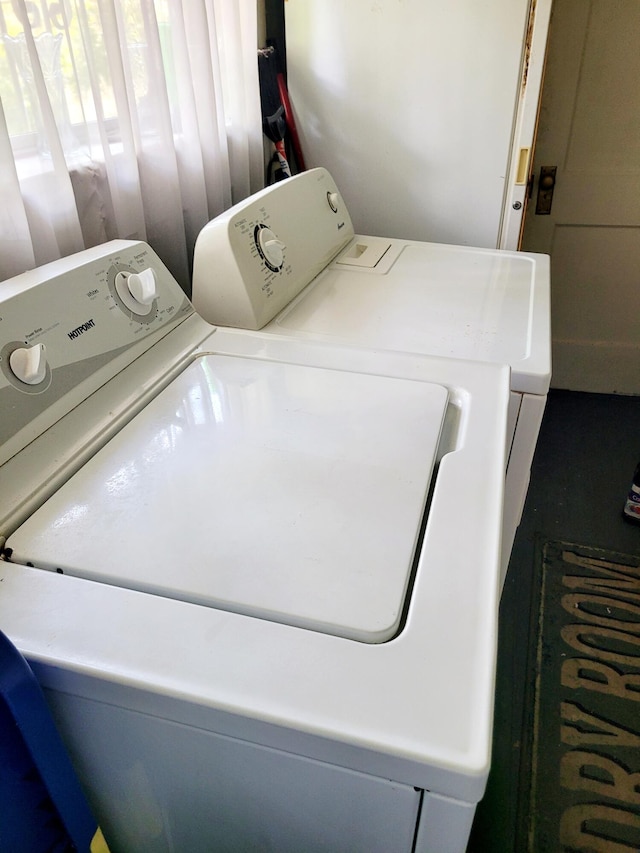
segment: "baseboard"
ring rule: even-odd
[[[640,395],[640,343],[585,342],[580,341],[554,340],[552,348],[552,388],[597,393]]]

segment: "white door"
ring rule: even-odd
[[[547,60],[533,171],[535,182],[527,208],[522,244],[524,250],[550,253],[552,265],[553,387],[585,391],[611,393],[640,393],[640,85],[640,2],[636,0],[555,0],[552,12]],[[541,167],[557,167],[550,213],[536,213]]]

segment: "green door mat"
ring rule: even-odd
[[[521,849],[534,853],[569,851],[573,853],[629,853],[640,850],[640,558],[559,542],[547,542],[542,551],[542,568],[537,642],[535,646],[535,698],[531,705],[530,734],[532,742],[527,826]]]

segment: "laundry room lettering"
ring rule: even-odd
[[[610,664],[583,658],[570,658],[563,662],[561,674],[562,685],[574,689],[581,687],[590,690],[605,693],[634,701],[640,701],[640,674],[622,672]]]
[[[574,750],[567,753],[562,757],[560,770],[562,785],[573,790],[581,789],[595,792],[609,798],[613,793],[619,801],[635,804],[640,804],[640,773],[630,771],[628,767],[607,757],[590,751]]]
[[[640,748],[640,735],[631,730],[617,725],[611,721],[588,712],[576,703],[568,702],[561,702],[561,715],[562,721],[561,736],[563,743],[580,746],[591,744],[621,746]]]
[[[577,593],[563,596],[561,603],[565,610],[574,616],[576,610],[580,610],[580,616],[584,621],[615,628],[633,633],[640,634],[640,605],[632,601],[627,601],[618,594],[614,597],[610,595],[598,595],[590,593]]]
[[[640,847],[640,716],[637,711],[640,698],[640,569],[582,556],[571,551],[563,551],[562,559],[571,573],[562,576],[562,586],[568,590],[561,598],[562,608],[572,616],[572,621],[562,626],[560,633],[564,646],[560,677],[562,689],[560,704],[560,739],[565,748],[560,758],[559,781],[562,788],[575,793],[574,802],[563,809],[559,829],[561,846],[583,853],[630,853]]]
[[[561,843],[570,849],[594,853],[632,853],[638,848],[623,841],[616,841],[615,833],[623,827],[636,832],[640,830],[640,817],[628,811],[605,805],[589,804],[572,806],[562,814],[560,830]]]
[[[590,654],[599,659],[615,661],[632,665],[640,665],[640,636],[613,629],[589,625],[569,625],[563,627],[561,634],[566,643],[581,653]]]
[[[621,565],[606,561],[582,556],[569,551],[564,551],[562,555],[563,561],[568,564],[597,572],[597,576],[563,576],[563,585],[570,588],[580,587],[586,590],[611,588],[626,589],[637,592],[640,600],[640,570],[632,566]]]

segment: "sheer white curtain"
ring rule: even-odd
[[[184,287],[188,287],[193,246],[200,229],[209,219],[263,185],[263,155],[257,63],[257,16],[255,0],[0,0],[0,280],[41,264],[113,238],[140,239],[150,243]]]

